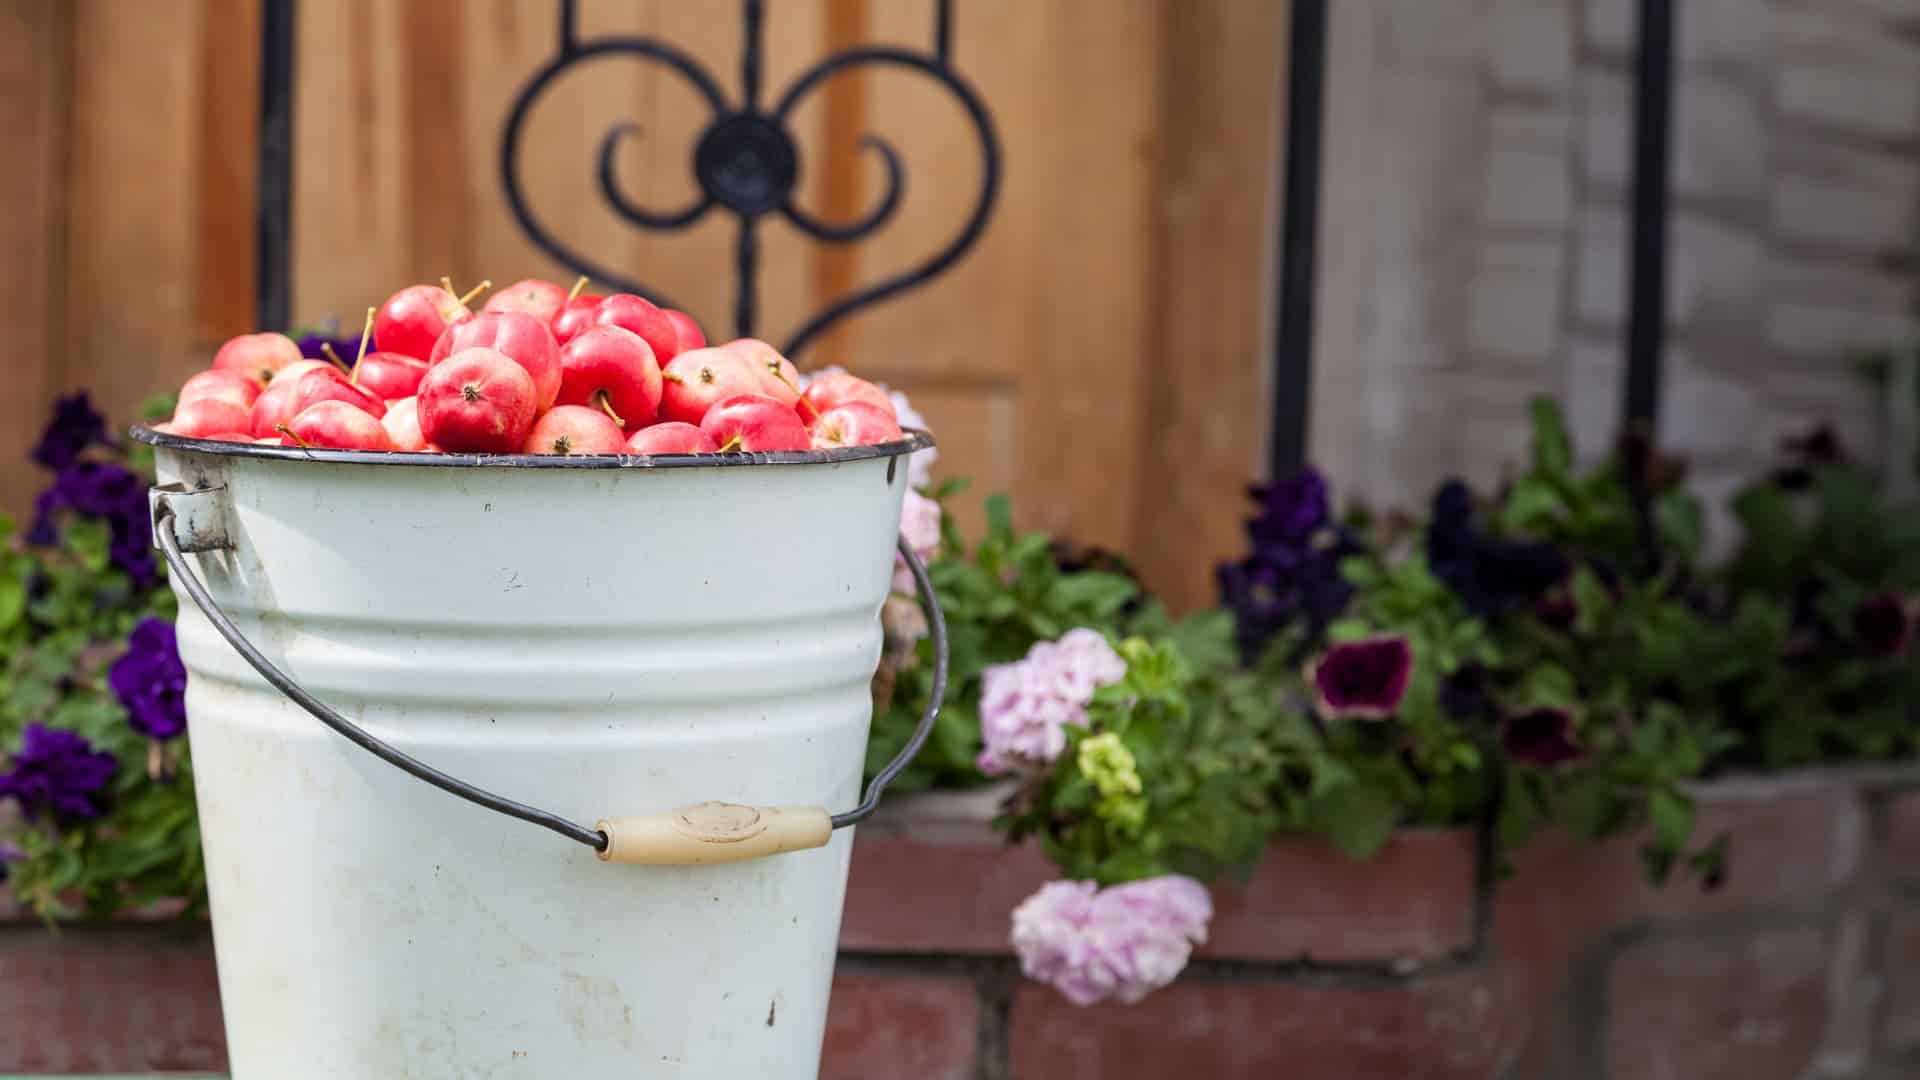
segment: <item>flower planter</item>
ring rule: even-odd
[[[1544,836],[1517,855],[1512,876],[1490,892],[1477,887],[1475,838],[1459,830],[1403,830],[1373,861],[1358,865],[1303,837],[1276,841],[1246,887],[1220,889],[1211,939],[1179,981],[1135,1006],[1072,1007],[1050,989],[1024,982],[1005,945],[1008,908],[1054,874],[1037,851],[1006,847],[982,825],[991,795],[924,796],[899,802],[857,838],[823,1077],[1008,1077],[1065,1080],[1165,1077],[1552,1077],[1573,1080],[1682,1076],[1690,1080],[1909,1075],[1920,1051],[1920,773],[1850,768],[1721,781],[1700,787],[1704,826],[1732,834],[1732,872],[1721,890],[1646,886],[1631,840],[1597,845]],[[0,930],[0,1072],[83,1073],[218,1069],[224,1062],[211,948],[204,926],[146,919],[50,932],[16,914]]]

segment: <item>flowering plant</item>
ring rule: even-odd
[[[173,642],[174,601],[152,549],[147,501],[151,458],[140,448],[111,439],[105,423],[84,394],[61,400],[31,457],[53,475],[23,536],[0,517],[0,874],[23,903],[48,918],[79,913],[100,914],[161,899],[199,903],[203,892],[191,772],[183,741],[185,674]],[[158,400],[145,411],[150,420],[166,417],[172,403]]]

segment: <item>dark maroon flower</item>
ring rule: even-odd
[[[127,711],[130,726],[151,738],[170,739],[185,731],[187,719],[184,704],[186,672],[179,656],[173,623],[148,616],[137,625],[130,636],[128,652],[113,664],[108,675],[109,684]]]
[[[1309,673],[1318,710],[1324,717],[1384,719],[1394,714],[1404,697],[1410,678],[1413,658],[1410,642],[1402,636],[1381,636],[1334,645],[1312,664]]]
[[[1868,655],[1880,657],[1899,655],[1906,650],[1913,636],[1913,614],[1907,601],[1897,593],[1883,592],[1868,597],[1857,606],[1852,615],[1854,636],[1862,652]]]
[[[1814,470],[1820,467],[1845,463],[1849,458],[1831,426],[1823,424],[1804,435],[1784,438],[1781,442],[1781,448],[1793,463],[1776,471],[1773,478],[1776,485],[1787,490],[1804,490],[1812,484]]]
[[[8,770],[0,773],[0,797],[13,797],[29,820],[49,813],[57,822],[72,823],[93,820],[105,812],[101,801],[106,786],[117,769],[117,760],[110,754],[94,750],[90,742],[76,733],[32,723],[24,731],[22,748],[12,756]]]
[[[1535,603],[1534,613],[1541,623],[1551,628],[1564,632],[1571,630],[1578,617],[1578,605],[1570,588],[1557,586]]]
[[[1550,768],[1579,759],[1585,752],[1574,736],[1572,715],[1564,709],[1541,707],[1508,718],[1502,732],[1503,745],[1508,756],[1515,760]]]
[[[110,445],[104,420],[92,406],[88,394],[82,392],[56,400],[53,414],[31,453],[32,461],[51,469],[62,470],[73,464],[88,447],[95,445]]]

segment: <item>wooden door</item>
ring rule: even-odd
[[[1182,605],[1209,599],[1208,565],[1237,548],[1242,489],[1261,459],[1264,283],[1283,6],[1266,0],[955,0],[952,62],[992,108],[1006,163],[1000,202],[982,242],[945,278],[844,322],[808,349],[801,366],[838,363],[909,392],[941,438],[941,471],[975,477],[968,518],[985,492],[1011,491],[1021,522],[1135,554],[1152,581]],[[9,131],[24,131],[32,169],[0,179],[23,213],[9,220],[22,258],[0,272],[29,306],[28,355],[9,357],[23,391],[7,403],[6,463],[16,460],[51,392],[85,386],[120,419],[143,397],[203,365],[220,338],[252,327],[251,217],[258,13],[256,0],[4,0]],[[552,55],[558,35],[555,0],[332,0],[301,5],[296,113],[295,316],[356,324],[365,307],[404,281],[566,275],[519,231],[507,210],[495,166],[502,126],[517,88]],[[827,220],[858,217],[884,188],[880,159],[856,142],[867,131],[887,137],[905,164],[905,193],[894,220],[861,245],[821,246],[774,218],[761,226],[761,335],[777,341],[831,298],[937,251],[962,223],[980,183],[980,156],[959,105],[929,79],[864,70],[831,78],[795,108],[803,205]],[[718,210],[681,233],[636,232],[617,218],[594,186],[597,143],[617,121],[640,125],[615,155],[620,186],[636,203],[671,208],[691,199],[690,147],[711,114],[698,96],[660,66],[616,57],[568,73],[530,115],[524,173],[532,209],[559,236],[678,299],[715,332],[730,331],[735,220]],[[931,48],[931,0],[775,0],[768,6],[764,80],[769,100],[826,52],[862,43]],[[581,0],[580,35],[653,34],[697,57],[731,97],[739,92],[740,5],[729,0]],[[39,478],[0,466],[0,497],[19,508]]]

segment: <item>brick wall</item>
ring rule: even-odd
[[[1415,506],[1449,472],[1492,481],[1524,451],[1526,399],[1540,392],[1564,397],[1583,453],[1603,453],[1617,429],[1623,380],[1636,0],[1344,0],[1335,6],[1330,37],[1324,258],[1313,418],[1313,452],[1350,490],[1387,505]],[[1859,351],[1920,338],[1920,0],[1686,0],[1678,9],[1663,440],[1692,458],[1701,491],[1718,497],[1773,457],[1779,438],[1821,418],[1838,422],[1850,444],[1871,455],[1882,442],[1880,405],[1852,368]]]
[[[1136,1005],[1081,1009],[1021,978],[1004,945],[1009,908],[1052,875],[1037,853],[1000,846],[983,828],[977,799],[906,802],[860,831],[822,1075],[847,1080],[1223,1078],[1573,1080],[1889,1080],[1920,1075],[1920,777],[1910,773],[1813,771],[1771,779],[1725,781],[1703,787],[1704,827],[1733,836],[1732,875],[1719,891],[1645,885],[1630,842],[1593,847],[1550,836],[1524,850],[1498,888],[1480,886],[1475,837],[1463,831],[1411,830],[1397,835],[1375,861],[1357,866],[1301,838],[1277,842],[1245,888],[1221,890],[1212,940],[1179,982]],[[203,926],[136,922],[51,933],[19,919],[0,925],[0,1073],[218,1069],[224,1063],[211,946]]]

